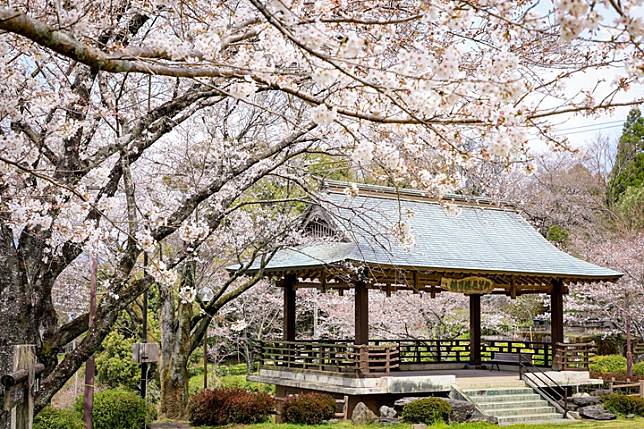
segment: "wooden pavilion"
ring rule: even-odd
[[[349,395],[429,393],[450,382],[431,377],[430,369],[480,368],[485,365],[511,363],[513,355],[527,357],[529,365],[561,369],[583,369],[587,366],[588,350],[564,343],[563,297],[571,284],[619,280],[621,273],[583,261],[560,250],[545,239],[509,204],[499,204],[487,199],[452,195],[439,202],[416,190],[405,190],[369,185],[358,185],[358,196],[347,195],[348,183],[328,181],[319,196],[321,203],[308,207],[302,226],[311,239],[309,244],[279,251],[263,270],[284,292],[284,327],[282,341],[265,341],[261,346],[260,371],[253,379],[278,385],[278,394],[304,390],[325,391]],[[442,340],[374,339],[369,338],[369,294],[378,291],[388,295],[405,290],[436,296],[440,293],[462,293],[468,295],[470,320],[469,339]],[[513,341],[481,341],[481,296],[485,294],[502,294],[513,298],[526,294],[547,294],[550,298],[551,320],[551,340],[547,342]],[[353,290],[355,298],[355,337],[351,339],[315,341],[296,339],[296,295],[299,288],[315,288],[324,292]],[[403,383],[403,373],[413,378]],[[260,268],[254,265],[249,274],[255,273]]]

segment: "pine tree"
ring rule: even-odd
[[[618,205],[620,201],[626,193],[639,193],[644,185],[644,120],[639,109],[635,108],[630,111],[624,125],[623,132],[618,144],[615,163],[611,171],[607,191],[607,203],[612,206]]]

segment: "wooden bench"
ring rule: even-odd
[[[497,352],[493,352],[492,361],[492,370],[496,366],[497,370],[501,371],[500,370],[499,364],[503,364],[523,366],[532,366],[532,357],[527,354],[517,353]]]

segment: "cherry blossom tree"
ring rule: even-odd
[[[534,133],[554,148],[565,149],[568,143],[552,134],[550,118],[566,114],[592,115],[611,107],[641,103],[627,91],[642,82],[642,23],[630,2],[564,1],[551,6],[537,2],[461,1],[383,3],[376,1],[235,0],[179,2],[136,0],[55,2],[17,0],[0,7],[1,96],[0,117],[0,291],[0,373],[9,368],[9,344],[36,343],[39,358],[47,367],[37,402],[39,410],[98,347],[121,311],[152,284],[175,285],[197,251],[236,211],[246,192],[267,176],[307,193],[302,157],[321,153],[351,162],[357,178],[369,176],[395,184],[403,181],[436,194],[459,188],[465,174],[485,164],[521,168],[529,162],[528,139]],[[53,288],[66,269],[92,255],[99,257],[104,275],[96,325],[88,329],[86,313],[62,325],[52,301]],[[603,88],[590,81],[578,91],[566,91],[566,82],[586,82],[584,75],[608,68],[618,70],[616,79]],[[144,273],[141,254],[152,253],[171,240],[181,240],[168,256],[152,259]],[[83,333],[77,348],[58,363],[58,350]],[[183,296],[193,298],[195,288],[184,284]]]
[[[632,368],[633,360],[631,343],[633,332],[640,339],[644,338],[644,313],[641,306],[644,301],[644,233],[640,231],[610,238],[583,243],[584,256],[595,262],[615,269],[625,274],[616,284],[596,283],[575,287],[571,292],[571,297],[566,304],[571,317],[580,322],[592,320],[610,320],[627,339],[627,366],[628,374],[632,376]]]

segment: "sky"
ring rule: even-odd
[[[588,117],[578,114],[563,115],[553,118],[552,123],[556,124],[555,129],[558,135],[567,137],[574,148],[582,148],[586,146],[600,133],[616,143],[622,131],[622,126],[629,112],[634,106],[619,107],[609,111],[604,111],[592,117]],[[586,73],[583,79],[578,77],[571,81],[567,81],[566,88],[571,93],[575,93],[583,88],[592,88],[599,82],[596,100],[600,99],[608,93],[610,83],[619,75],[625,74],[623,69],[606,69],[596,70],[591,73]],[[637,99],[644,99],[644,87],[640,85],[630,89],[628,93],[619,94],[614,100],[622,102]],[[537,8],[544,12],[553,8],[553,1],[542,1]],[[615,12],[600,6],[605,17],[609,19],[618,17]],[[635,16],[644,17],[644,4],[633,9]],[[541,144],[537,143],[534,148],[539,151]],[[641,104],[640,111],[644,108]]]

